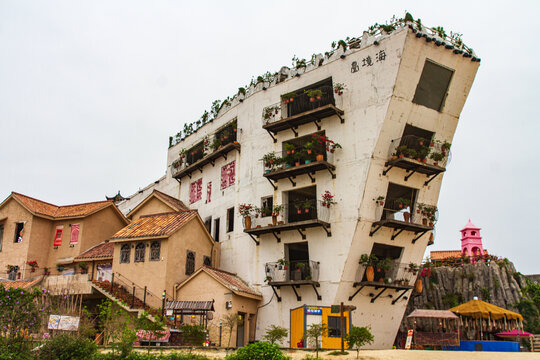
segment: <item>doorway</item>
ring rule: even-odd
[[[245,324],[244,326],[245,320],[245,315],[247,314],[239,312],[238,315],[237,323],[236,344],[237,347],[243,347],[245,342],[244,343]]]

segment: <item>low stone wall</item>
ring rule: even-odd
[[[43,287],[49,290],[51,294],[55,295],[66,294],[91,294],[92,290],[91,285],[88,274],[76,274],[74,275],[69,275],[47,276],[44,280]]]

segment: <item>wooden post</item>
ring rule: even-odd
[[[135,290],[136,290],[134,285],[133,284],[132,299],[132,304],[131,308],[134,308],[135,294]]]
[[[343,354],[344,350],[344,318],[343,314],[344,310],[344,305],[342,301],[340,304],[340,316],[341,340],[341,351]]]
[[[145,286],[144,289],[143,304],[143,309],[146,305],[146,300],[147,286]]]
[[[111,286],[110,290],[112,296],[113,294],[113,290],[114,276],[114,272],[112,272],[111,281]]]

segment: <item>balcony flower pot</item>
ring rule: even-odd
[[[403,285],[408,286],[409,284],[409,280],[403,280]]]
[[[285,167],[287,169],[292,167],[292,165],[290,164],[286,164]]]
[[[367,281],[371,281],[370,282],[374,280],[374,270],[373,266],[368,266],[366,267],[366,271],[365,273]]]
[[[423,290],[423,286],[422,281],[421,279],[417,279],[415,283],[415,288],[416,292],[420,294]]]
[[[428,223],[427,218],[423,218],[422,220],[422,224],[425,226],[427,226]]]
[[[306,161],[305,159],[305,164],[310,164],[311,162],[311,160],[307,159]]]
[[[409,212],[405,212],[403,213],[404,221],[406,222],[410,222],[410,214]]]
[[[274,215],[272,217],[272,223],[274,226],[277,225],[277,217],[278,216]]]
[[[265,172],[267,174],[271,172],[271,170],[270,169],[266,169]]]
[[[295,166],[300,166],[300,162],[298,160],[296,163],[295,161]]]
[[[313,98],[312,96],[310,99],[310,102],[314,102],[315,100],[314,96]]]
[[[324,159],[324,155],[322,154],[317,154],[316,157],[316,161],[323,161]]]
[[[274,273],[275,279],[273,279],[273,281],[278,282],[282,282],[286,281],[287,267],[280,269],[276,269]]]
[[[246,216],[245,218],[244,216],[245,225],[245,229],[251,229],[251,218],[250,216]]]
[[[317,100],[321,100],[323,98],[320,96],[321,95],[317,96],[316,97]]]

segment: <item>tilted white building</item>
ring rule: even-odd
[[[264,301],[251,325],[256,324],[255,336],[259,339],[269,325],[276,324],[291,329],[290,346],[297,347],[303,327],[314,322],[326,321],[332,331],[323,341],[323,347],[336,347],[335,319],[329,319],[327,312],[316,309],[341,303],[355,306],[351,321],[354,326],[371,325],[375,338],[372,348],[391,348],[413,287],[414,276],[408,269],[409,262],[419,264],[431,237],[437,202],[449,151],[456,126],[480,62],[460,41],[452,41],[416,24],[404,24],[389,34],[382,32],[356,39],[345,52],[342,46],[331,54],[319,56],[304,67],[301,60],[294,69],[284,68],[277,74],[247,89],[221,108],[217,117],[169,148],[167,175],[155,186],[199,211],[214,239],[221,244],[221,268],[236,273],[264,294]],[[239,204],[251,204],[260,208],[284,205],[274,226],[271,216],[252,218],[251,229],[245,230]],[[375,281],[369,282],[359,261],[361,254],[375,254],[379,259],[388,258],[388,270],[375,273]],[[342,145],[332,153],[315,144],[310,155],[305,144],[312,141],[314,132]],[[323,206],[322,197],[328,190],[336,203]],[[260,159],[274,151],[277,158],[265,166]],[[291,310],[308,304],[300,317],[291,318]],[[126,211],[136,205],[127,201],[121,205]],[[323,153],[323,161],[315,159],[315,152]],[[295,154],[287,154],[286,149],[295,149]],[[279,270],[285,262],[287,271]],[[407,210],[413,215],[407,219]]]

